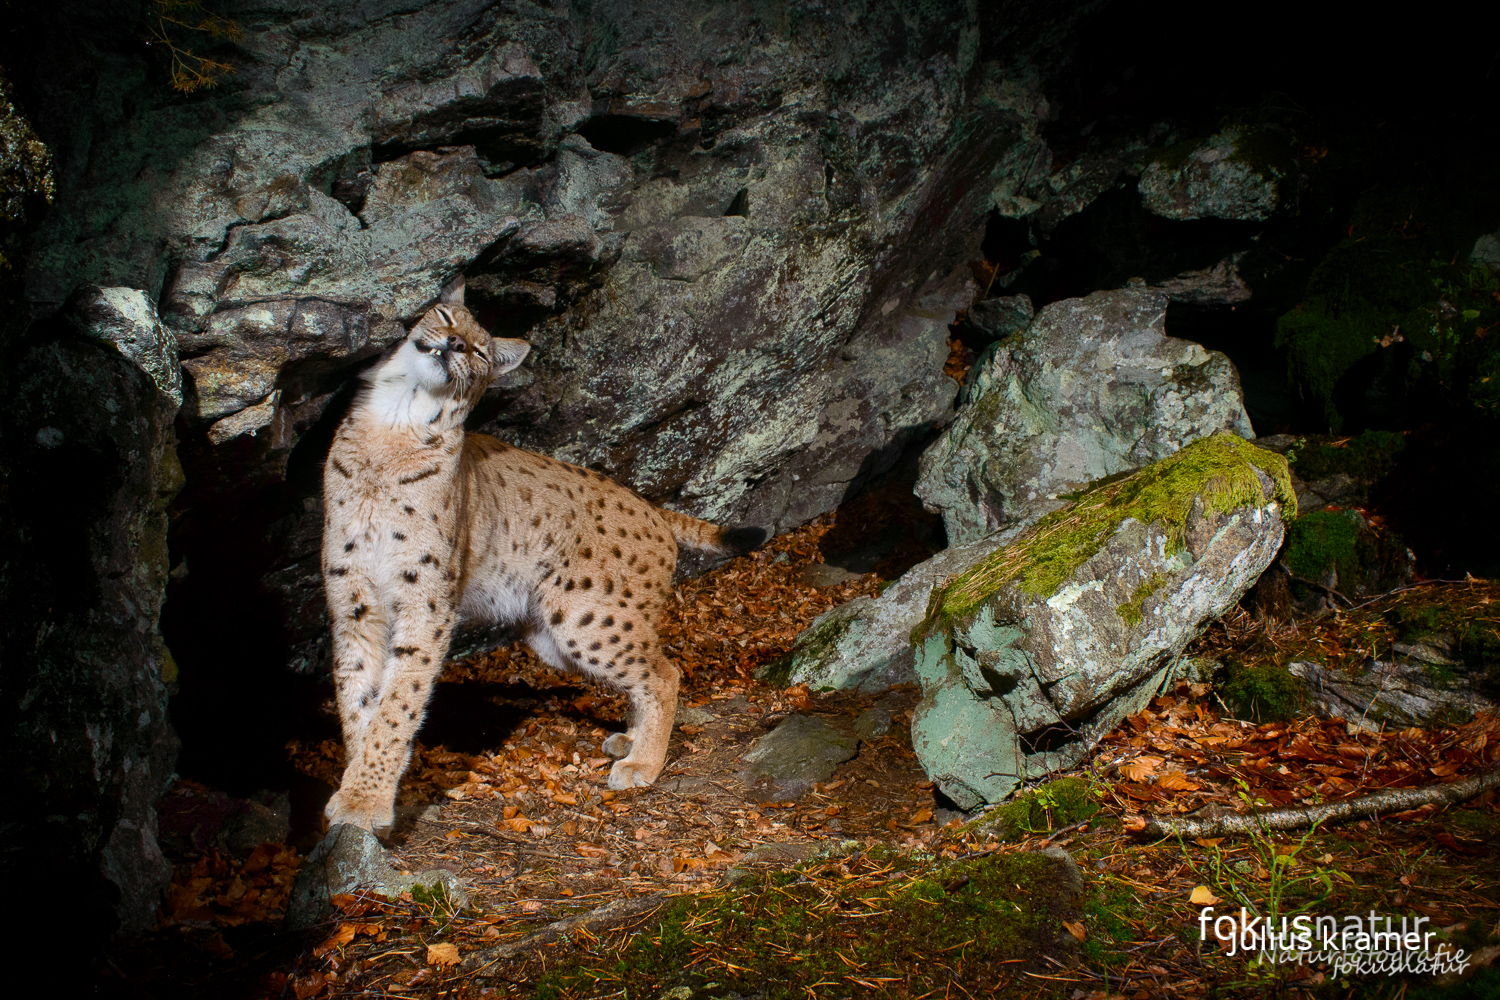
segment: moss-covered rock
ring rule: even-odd
[[[1276,344],[1286,350],[1291,380],[1306,400],[1320,409],[1335,433],[1349,421],[1386,427],[1411,425],[1432,405],[1456,405],[1493,413],[1500,398],[1500,343],[1485,335],[1500,319],[1500,280],[1482,261],[1461,259],[1479,250],[1476,240],[1488,214],[1500,211],[1491,192],[1430,180],[1424,184],[1375,186],[1356,203],[1349,237],[1334,246],[1310,273],[1301,302],[1277,321]]]
[[[1018,840],[1030,834],[1044,833],[1087,820],[1099,811],[1099,794],[1089,779],[1070,777],[1047,783],[1008,802],[989,810],[965,824],[964,831],[975,836],[991,836],[1003,841]]]
[[[1309,438],[1304,446],[1287,451],[1293,472],[1304,481],[1314,482],[1339,473],[1364,482],[1376,482],[1390,472],[1406,446],[1405,437],[1399,433],[1379,430],[1370,430],[1339,443],[1323,438]]]
[[[1005,798],[1019,783],[1071,765],[1122,718],[1142,708],[1167,677],[1170,658],[1211,618],[1234,604],[1271,561],[1282,540],[1282,510],[1296,508],[1285,459],[1223,432],[1137,473],[1097,486],[1046,517],[1015,541],[982,554],[931,595],[926,618],[913,632],[915,667],[925,692],[913,720],[913,744],[924,767],[943,792],[964,808]]]
[[[1286,721],[1296,716],[1304,707],[1306,700],[1303,681],[1283,666],[1268,663],[1247,667],[1231,662],[1226,668],[1225,675],[1215,684],[1218,694],[1237,717],[1257,722]]]

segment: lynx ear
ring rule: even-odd
[[[451,305],[464,305],[465,279],[461,273],[441,291],[439,298],[439,303]]]
[[[491,370],[492,379],[503,375],[519,366],[531,349],[529,342],[517,339],[495,338],[490,341],[490,349],[494,357]]]

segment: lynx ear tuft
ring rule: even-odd
[[[438,301],[443,304],[454,305],[464,305],[465,279],[461,273],[441,291]]]

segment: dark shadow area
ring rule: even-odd
[[[1285,352],[1274,345],[1276,315],[1251,303],[1235,307],[1206,307],[1174,302],[1168,308],[1165,326],[1168,335],[1196,342],[1206,348],[1223,353],[1233,362],[1239,374],[1247,412],[1257,435],[1293,432],[1296,428],[1308,426],[1316,417],[1297,396],[1289,382]]]
[[[657,141],[675,134],[678,128],[674,121],[649,119],[630,115],[603,114],[593,116],[576,129],[595,149],[624,156],[631,156]]]
[[[894,579],[948,545],[941,516],[926,511],[912,490],[918,478],[920,455],[936,436],[934,431],[917,438],[900,451],[891,467],[865,477],[860,489],[851,489],[836,511],[835,525],[819,542],[825,565],[837,567],[852,574],[877,573],[881,579]]]

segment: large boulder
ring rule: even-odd
[[[1164,334],[1167,295],[1157,290],[1130,288],[1056,302],[1044,308],[1021,336],[1001,343],[979,362],[958,417],[924,453],[916,491],[929,510],[942,513],[950,544],[968,544],[1003,528],[1026,524],[1063,503],[1060,497],[1093,481],[1163,459],[1190,442],[1222,430],[1252,437],[1235,368],[1224,355]]]
[[[1292,137],[1276,127],[1256,128],[1233,126],[1205,139],[1185,141],[1166,148],[1152,157],[1140,175],[1139,188],[1146,209],[1167,219],[1186,220],[1209,218],[1260,222],[1270,217],[1288,196],[1288,181],[1294,182],[1296,166]]]
[[[1076,764],[1093,744],[1127,716],[1140,710],[1168,679],[1176,655],[1213,618],[1233,606],[1273,559],[1283,538],[1282,516],[1296,509],[1285,459],[1221,432],[1137,473],[1090,489],[1067,507],[1049,514],[1009,544],[996,545],[932,593],[925,619],[913,632],[915,668],[925,693],[913,717],[913,745],[923,766],[941,790],[963,809],[1000,800],[1021,783]]]
[[[1014,538],[1046,512],[1064,505],[1058,494],[1171,454],[1179,445],[1227,427],[1239,433],[1249,433],[1234,369],[1224,356],[1163,335],[1164,298],[1159,292],[1131,289],[1052,304],[1024,331],[1032,310],[1025,296],[987,300],[972,310],[987,327],[1007,331],[1011,338],[1001,341],[975,365],[964,388],[958,418],[925,452],[917,491],[930,508],[941,511],[952,547],[911,569],[878,597],[859,597],[820,616],[798,638],[791,652],[761,673],[771,682],[870,692],[914,679],[910,632],[924,617],[932,587],[968,568],[977,558]],[[1167,439],[1164,430],[1182,434],[1179,440]]]

